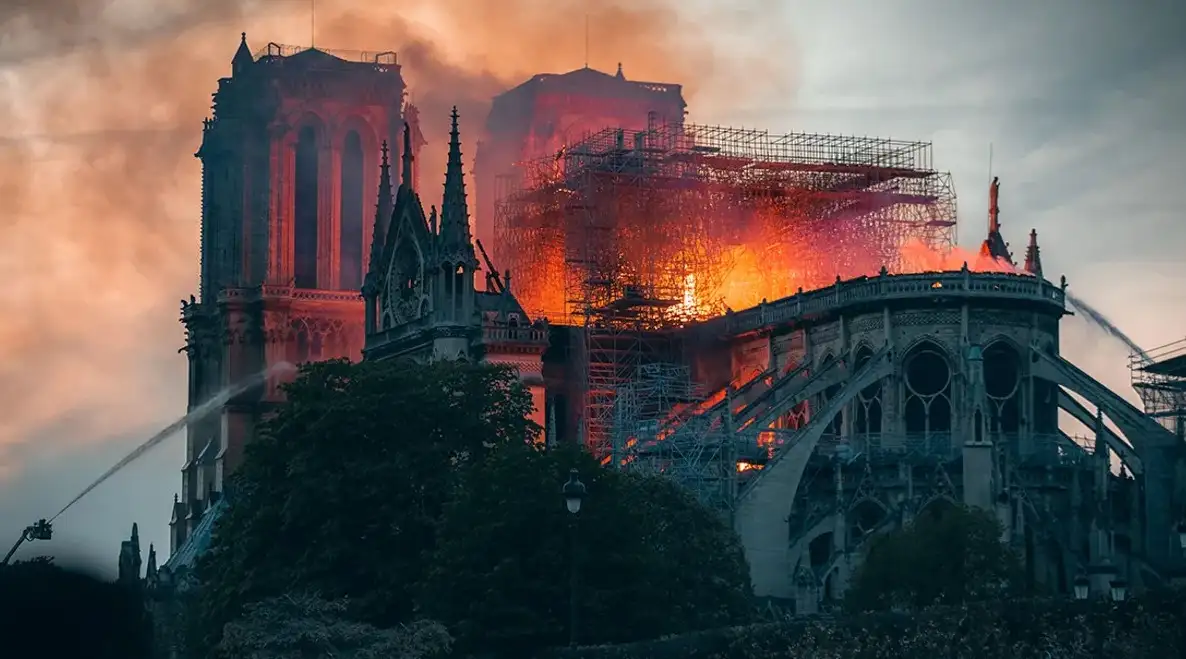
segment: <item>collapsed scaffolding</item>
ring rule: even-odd
[[[1130,355],[1130,369],[1133,387],[1141,397],[1146,413],[1180,438],[1186,438],[1186,338],[1145,352],[1138,352]]]
[[[585,388],[578,432],[594,454],[608,463],[615,449],[614,425],[641,428],[645,419],[626,419],[614,406],[620,392],[635,386],[645,364],[679,364],[671,328],[830,284],[837,279],[876,274],[883,266],[895,271],[902,264],[904,248],[912,242],[942,252],[955,243],[955,198],[949,175],[933,170],[930,143],[803,133],[775,135],[762,131],[652,121],[644,131],[611,128],[595,133],[549,157],[521,163],[499,179],[495,214],[496,258],[517,274],[517,297],[529,314],[583,329],[579,356]]]

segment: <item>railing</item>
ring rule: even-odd
[[[548,330],[534,327],[496,327],[484,326],[482,330],[482,339],[484,343],[517,343],[546,344],[549,339]]]
[[[1092,458],[1094,441],[1087,438],[1074,438],[1053,434],[1039,434],[1029,437],[1027,441],[1021,441],[1013,437],[1008,437],[1011,456],[1018,460],[1020,466],[1077,466],[1085,464]]]
[[[264,298],[289,298],[300,300],[339,302],[362,302],[361,292],[353,291],[328,290],[316,289],[302,289],[288,286],[264,285],[259,287],[241,288],[225,288],[218,291],[217,301],[222,302],[235,300],[252,301]]]
[[[858,435],[853,438],[853,445],[856,450],[866,453],[872,462],[893,461],[914,458],[936,458],[944,460],[953,460],[959,457],[962,450],[962,443],[953,443],[953,435],[949,432],[937,432],[933,433],[882,433]]]
[[[952,432],[926,433],[861,433],[846,437],[836,434],[824,434],[817,445],[814,455],[843,462],[865,457],[875,463],[925,458],[930,459],[955,460],[961,456],[964,442]],[[1092,456],[1090,440],[1085,438],[1070,439],[1059,434],[1041,434],[1025,436],[1012,433],[1003,435],[992,435],[990,440],[1004,443],[1006,454],[1018,461],[1021,466],[1070,466],[1083,464]],[[774,429],[748,434],[739,455],[748,456],[772,446],[777,453],[795,440],[798,430]]]
[[[970,299],[1008,298],[1045,303],[1058,310],[1065,309],[1065,285],[1055,285],[1041,278],[1028,275],[1000,273],[976,273],[965,269],[960,271],[899,275],[884,274],[838,282],[833,286],[805,292],[738,312],[727,313],[724,317],[707,321],[702,325],[709,326],[723,322],[725,333],[732,335],[753,331],[771,324],[791,321],[807,315],[838,311],[844,307],[914,298],[963,300]]]
[[[391,51],[377,52],[316,48],[308,46],[301,46],[270,43],[253,55],[253,59],[257,61],[266,58],[286,58],[310,50],[317,50],[342,60],[350,62],[386,65],[398,65],[397,53]]]

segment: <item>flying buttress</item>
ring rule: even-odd
[[[1162,447],[1180,443],[1176,436],[1127,401],[1063,358],[1051,355],[1039,350],[1030,350],[1035,359],[1031,371],[1034,376],[1057,384],[1077,393],[1100,407],[1109,418],[1113,420],[1132,445],[1139,456],[1146,445]]]
[[[822,393],[828,389],[847,380],[850,374],[845,360],[831,360],[811,370],[805,364],[778,380],[767,390],[736,413],[733,419],[733,427],[739,429],[765,429],[779,417],[800,403]]]
[[[1146,550],[1153,565],[1171,560],[1177,550],[1174,528],[1182,501],[1175,501],[1175,478],[1185,447],[1177,436],[1118,395],[1066,360],[1036,349],[1031,349],[1031,372],[1034,376],[1074,391],[1095,405],[1113,421],[1131,444],[1133,450],[1141,461],[1144,489],[1144,512],[1143,527]],[[1106,441],[1109,433],[1103,433]]]
[[[834,375],[825,378],[822,373],[813,375],[811,381],[827,383],[818,387],[806,385],[778,398],[778,402],[753,415],[756,421],[737,433],[754,432],[753,428],[762,428],[782,414],[810,396],[809,391],[819,393],[833,384],[843,381],[843,387],[811,420],[808,425],[794,434],[739,496],[736,517],[736,526],[751,566],[751,572],[758,596],[790,597],[792,592],[789,535],[789,513],[808,461],[826,428],[847,403],[869,386],[892,373],[891,349],[886,345],[850,378],[833,379]],[[834,374],[848,369],[825,369]]]
[[[1101,428],[1097,428],[1109,448],[1119,456],[1122,462],[1134,476],[1142,474],[1143,470],[1140,459],[1135,449],[1105,426]],[[1084,405],[1061,389],[1058,393],[1058,403],[1060,408],[1066,411],[1081,423],[1090,428],[1095,427],[1097,421]]]

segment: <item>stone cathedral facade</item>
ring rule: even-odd
[[[228,78],[220,80],[212,118],[204,122],[202,144],[196,155],[203,162],[200,294],[181,304],[189,368],[189,411],[196,410],[220,393],[267,372],[266,385],[236,396],[187,427],[186,463],[172,513],[169,570],[187,567],[208,542],[227,476],[238,466],[259,422],[282,400],[283,365],[338,358],[475,359],[515,367],[533,395],[542,427],[544,403],[541,357],[547,345],[547,325],[529,319],[511,292],[511,272],[499,273],[471,237],[457,114],[454,110],[441,214],[426,214],[419,194],[417,156],[424,143],[416,107],[404,103],[405,89],[394,54],[333,54],[313,49],[298,50],[273,44],[252,56],[244,35]],[[485,260],[485,290],[475,288],[479,251]],[[390,154],[400,163],[398,188],[393,191]]]
[[[365,339],[364,304],[359,294],[366,271],[381,167],[381,145],[387,142],[417,148],[423,144],[413,108],[404,104],[405,86],[394,54],[333,54],[311,49],[299,51],[273,44],[253,56],[244,37],[231,65],[231,76],[220,80],[211,118],[205,121],[198,156],[202,163],[202,198],[200,287],[198,294],[182,304],[181,319],[188,335],[184,349],[189,361],[189,410],[195,409],[217,393],[278,364],[343,357],[359,360]],[[226,476],[241,462],[244,448],[261,416],[280,400],[276,377],[265,388],[241,395],[187,429],[186,461],[171,521],[171,549],[176,552],[194,532],[205,510],[217,501]],[[396,139],[408,124],[410,140]]]

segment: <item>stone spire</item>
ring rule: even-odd
[[[386,225],[390,223],[393,212],[393,204],[392,185],[390,173],[389,152],[387,142],[383,141],[381,149],[380,181],[379,185],[378,200],[374,222],[369,261],[368,274],[380,266],[379,262],[386,234]]]
[[[130,539],[122,541],[118,565],[118,582],[135,586],[139,584],[141,568],[141,560],[140,541],[138,531],[138,525],[133,523]]]
[[[999,177],[994,177],[990,185],[989,202],[989,217],[988,234],[999,233],[1000,229],[999,218],[999,190],[1000,188]]]
[[[1040,257],[1040,250],[1037,237],[1036,229],[1032,229],[1030,235],[1030,240],[1027,248],[1024,267],[1025,271],[1038,277],[1042,277],[1042,267]]]
[[[450,133],[450,144],[444,188],[444,193],[440,217],[439,242],[442,256],[451,259],[463,260],[476,266],[476,257],[471,239],[458,126],[458,114],[455,106],[452,112],[452,125]]]
[[[989,213],[988,232],[985,240],[982,244],[980,252],[982,257],[1006,263],[1012,266],[1014,263],[1007,244],[1000,233],[999,210],[998,202],[1000,185],[999,178],[994,177],[990,187],[989,198]]]
[[[246,42],[246,34],[244,31],[241,35],[241,42],[232,61],[232,75],[238,75],[244,71],[247,67],[254,63],[254,59]]]
[[[409,190],[413,190],[413,168],[414,156],[412,150],[411,127],[410,123],[405,121],[404,125],[403,140],[403,149],[401,167],[401,187],[405,187]]]
[[[151,581],[156,579],[158,570],[157,557],[154,545],[150,543],[145,571],[145,578]]]

